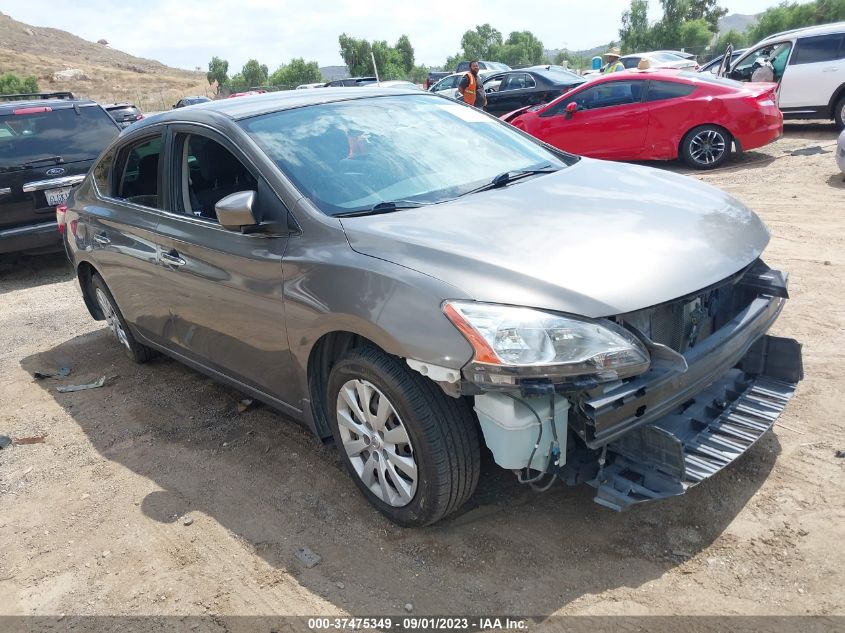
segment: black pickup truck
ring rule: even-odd
[[[73,186],[81,182],[94,160],[120,131],[117,124],[102,107],[93,101],[76,99],[70,92],[17,95],[0,95],[0,253],[48,250],[61,247],[61,242],[56,223],[56,206],[64,204]]]

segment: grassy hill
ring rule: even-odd
[[[121,101],[132,101],[144,111],[169,109],[181,96],[201,94],[212,96],[212,89],[207,82],[204,73],[173,68],[156,61],[133,56],[106,45],[90,42],[63,30],[31,26],[0,13],[0,73],[12,72],[20,76],[33,75],[37,77],[40,91],[69,90],[82,97],[94,99],[103,103]],[[54,77],[55,73],[69,69],[80,70],[78,78],[62,81]]]

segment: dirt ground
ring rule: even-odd
[[[716,172],[693,175],[728,191],[758,212],[773,231],[766,262],[791,273],[791,298],[774,331],[803,341],[806,378],[774,430],[735,464],[681,498],[640,506],[620,515],[593,504],[591,488],[558,486],[538,495],[487,460],[477,494],[462,512],[429,529],[400,529],[372,510],[343,471],[333,448],[321,446],[307,431],[264,406],[237,413],[238,394],[169,359],[135,366],[85,309],[63,256],[0,258],[0,436],[45,439],[0,450],[0,614],[400,614],[410,602],[414,614],[845,614],[845,461],[834,454],[845,447],[845,183],[834,162],[835,130],[825,123],[788,124],[785,137],[769,147],[742,156]],[[57,385],[85,383],[106,375],[103,389],[60,394]],[[300,547],[312,548],[323,560],[308,570],[294,555]],[[68,366],[71,376],[34,380],[33,372],[53,373]],[[791,154],[795,149],[820,147],[822,153]]]

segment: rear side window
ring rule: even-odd
[[[67,163],[94,159],[118,134],[119,130],[109,115],[98,106],[82,106],[52,110],[46,108],[21,108],[21,114],[0,115],[0,171],[26,168],[28,163],[39,162],[49,159]]]
[[[795,54],[792,63],[793,65],[815,63],[834,60],[845,56],[845,51],[842,46],[843,34],[832,34],[803,38],[798,40]]]
[[[111,195],[110,177],[111,169],[114,161],[115,151],[112,150],[101,158],[94,168],[93,173],[97,188],[102,195],[109,196]]]
[[[658,81],[652,81],[649,87],[646,100],[650,102],[670,99],[683,97],[689,95],[695,90],[695,86],[676,82]]]
[[[162,208],[161,204],[159,167],[161,163],[162,139],[161,135],[139,141],[129,147],[123,156],[117,186],[117,193],[114,197],[144,206],[158,209]]]
[[[588,88],[577,95],[571,100],[577,102],[580,109],[595,109],[625,105],[640,102],[642,89],[645,84],[641,79],[632,81],[610,81]]]

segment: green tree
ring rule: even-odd
[[[267,66],[259,63],[256,59],[250,59],[243,67],[240,74],[244,82],[247,87],[255,87],[265,85],[268,78],[269,70]]]
[[[237,73],[231,77],[229,81],[228,86],[233,92],[238,91],[245,89],[248,85],[245,80],[241,73]]]
[[[216,92],[219,93],[221,87],[228,82],[228,69],[229,65],[227,60],[224,60],[214,55],[208,65],[207,80],[210,85],[216,84]]]
[[[708,22],[702,18],[684,21],[681,25],[679,31],[679,47],[695,52],[704,50],[709,43],[713,38],[714,33],[710,30]]]
[[[317,61],[305,62],[304,58],[293,58],[288,64],[280,66],[269,78],[270,85],[277,86],[295,86],[303,84],[322,82],[322,77]]]
[[[482,59],[493,61],[503,43],[502,35],[500,31],[492,27],[489,23],[476,26],[474,30],[467,30],[462,37],[461,42],[463,56],[463,60]]]
[[[405,73],[411,73],[414,68],[415,56],[413,47],[407,35],[402,35],[397,41],[395,48],[401,59],[402,67]]]
[[[521,65],[533,65],[542,63],[544,59],[544,47],[542,42],[530,31],[511,32],[504,44],[492,50],[492,55],[486,59],[493,61],[500,61],[512,66]]]
[[[354,38],[343,33],[339,37],[340,53],[349,72],[353,76],[364,76],[372,74],[371,45],[367,40]]]
[[[619,31],[620,39],[620,46],[623,53],[632,53],[646,51],[652,49],[654,34],[648,20],[648,11],[649,5],[648,0],[631,0],[630,8],[622,14],[622,27]]]
[[[732,29],[727,32],[720,35],[716,43],[712,48],[712,53],[711,58],[722,54],[726,51],[728,44],[732,45],[735,49],[747,47],[750,43],[747,34]]]
[[[0,94],[19,94],[36,93],[39,89],[36,76],[31,75],[21,78],[11,72],[0,75]]]
[[[719,29],[718,24],[719,19],[727,14],[728,9],[718,6],[719,0],[687,0],[688,4],[688,8],[686,16],[687,20],[695,20],[702,19],[706,21],[710,31],[717,33]]]
[[[414,56],[414,50],[409,39],[406,35],[401,35],[394,47],[384,40],[370,42],[365,39],[357,39],[344,33],[339,36],[340,53],[351,75],[356,76],[368,76],[374,73],[372,57],[374,57],[377,66],[379,78],[383,80],[410,78],[415,73]]]
[[[766,10],[760,17],[757,23],[748,29],[749,41],[756,42],[774,33],[797,28],[845,20],[845,0],[815,0],[815,1],[802,4],[795,2],[783,2],[779,5]]]

